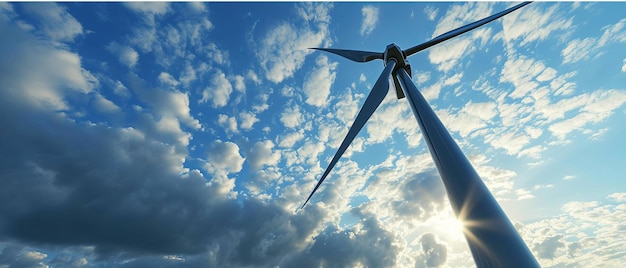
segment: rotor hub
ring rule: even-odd
[[[387,45],[384,55],[384,59],[385,65],[392,59],[396,61],[396,66],[392,72],[392,75],[397,96],[398,99],[401,99],[405,97],[404,93],[402,89],[399,81],[395,74],[397,70],[401,68],[405,70],[411,78],[412,76],[411,68],[409,63],[406,59],[406,56],[400,48],[394,43]]]

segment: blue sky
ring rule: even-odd
[[[308,205],[298,211],[339,145],[383,67],[382,62],[357,63],[307,48],[324,47],[381,51],[392,41],[404,49],[509,7],[515,3],[132,3],[0,3],[0,178],[0,267],[301,267],[305,266],[430,267],[473,267],[473,261],[409,106],[391,91]],[[617,267],[626,260],[626,184],[623,173],[626,126],[626,34],[625,3],[534,3],[485,26],[410,57],[414,80],[505,210],[543,267]]]

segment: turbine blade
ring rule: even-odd
[[[304,207],[325,179],[331,170],[345,151],[374,112],[384,99],[389,89],[389,78],[396,65],[396,60],[392,60],[387,63],[387,65],[379,77],[358,114],[354,122],[333,158],[315,187],[302,206],[301,209]]]
[[[366,62],[377,59],[383,59],[383,53],[365,51],[349,50],[340,49],[322,48],[309,48],[312,49],[320,50],[324,51],[339,55],[346,58],[356,62]]]
[[[406,57],[437,44],[462,34],[477,28],[499,18],[512,12],[532,2],[524,2],[505,10],[485,18],[466,25],[453,30],[449,31],[434,38],[428,41],[418,45],[410,48],[403,51]]]

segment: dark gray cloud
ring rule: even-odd
[[[0,40],[0,48],[15,52],[13,58],[0,60],[0,69],[12,71],[0,73],[0,125],[4,126],[0,134],[0,228],[0,241],[16,241],[33,246],[92,246],[99,258],[133,258],[166,254],[192,255],[209,253],[216,264],[226,263],[246,265],[276,263],[286,254],[304,248],[324,218],[320,209],[314,206],[299,214],[295,215],[274,204],[267,204],[254,199],[238,200],[227,197],[228,187],[203,175],[197,170],[185,170],[182,166],[186,153],[173,138],[157,135],[159,128],[114,127],[82,121],[58,109],[70,109],[75,102],[80,104],[81,98],[72,99],[74,93],[88,99],[88,91],[85,72],[67,73],[68,69],[81,69],[79,61],[63,61],[64,57],[71,57],[75,54],[39,42],[2,21],[0,28],[0,34],[14,38]],[[3,250],[3,259],[16,252],[10,242]],[[141,126],[159,124],[152,116],[145,116]],[[39,98],[31,99],[29,94],[44,94]],[[44,89],[33,89],[33,85],[45,85]],[[67,87],[68,83],[75,86],[69,94]],[[53,100],[56,105],[44,105]]]
[[[566,247],[562,240],[563,235],[557,234],[547,237],[546,237],[544,241],[534,246],[533,249],[539,258],[550,259],[554,259],[556,256],[556,251],[560,248]]]
[[[45,257],[41,253],[35,252],[25,251],[24,248],[16,245],[9,245],[0,250],[0,266],[6,265],[10,267],[45,267],[41,260]]]
[[[426,220],[442,209],[444,205],[445,190],[440,178],[434,169],[430,172],[422,173],[413,175],[402,181],[398,186],[399,192],[401,196],[391,202],[391,206],[398,216],[402,217],[415,218]]]
[[[0,40],[0,50],[15,52],[9,57],[0,58],[0,69],[8,71],[0,73],[0,153],[0,192],[0,264],[15,267],[30,267],[48,265],[63,267],[79,266],[87,262],[96,266],[109,267],[185,266],[194,267],[253,267],[296,266],[300,260],[311,260],[310,264],[323,264],[341,266],[358,263],[373,267],[394,266],[401,242],[372,215],[355,210],[354,214],[362,219],[357,228],[343,230],[337,227],[327,227],[318,234],[329,213],[320,206],[313,204],[295,214],[274,203],[268,203],[252,198],[234,200],[229,182],[215,178],[207,177],[197,170],[187,170],[183,165],[188,153],[184,142],[188,137],[175,120],[176,132],[162,126],[163,118],[142,109],[129,110],[128,116],[137,119],[134,126],[122,126],[86,121],[72,110],[93,101],[98,90],[114,90],[109,88],[99,88],[92,75],[81,67],[80,57],[72,52],[41,42],[2,19],[0,23],[0,35],[14,38]],[[49,256],[35,249],[50,249],[57,255]],[[260,143],[262,149],[271,149],[271,144]],[[261,164],[272,164],[276,157],[265,161]],[[259,156],[265,156],[271,150],[262,150]],[[336,254],[340,248],[348,254]],[[131,85],[135,92],[138,85]]]
[[[304,251],[287,259],[284,263],[284,267],[354,267],[358,264],[368,267],[393,267],[397,265],[398,261],[397,257],[402,248],[403,242],[402,238],[387,230],[377,218],[372,214],[364,211],[360,208],[354,208],[351,213],[362,220],[350,229],[342,229],[336,226],[328,226],[315,238],[315,242],[308,248]]]
[[[437,236],[432,233],[423,234],[419,241],[421,247],[421,251],[420,255],[416,258],[415,267],[439,267],[446,263],[447,257],[447,248],[445,244],[439,242]]]

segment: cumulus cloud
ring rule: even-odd
[[[234,133],[238,132],[238,125],[237,121],[235,117],[231,117],[225,114],[219,114],[217,123],[221,126],[223,127],[226,132]]]
[[[175,117],[189,127],[194,129],[198,129],[201,127],[200,122],[191,115],[191,110],[190,105],[189,94],[175,90],[168,90],[160,88],[153,88],[148,81],[146,81],[134,74],[129,76],[129,85],[136,96],[149,105],[152,113],[158,117],[162,116],[169,117]],[[169,80],[169,76],[162,73],[159,77],[162,83],[169,83],[174,82]]]
[[[124,45],[120,45],[116,42],[112,42],[106,47],[110,52],[117,55],[119,61],[123,64],[132,69],[137,63],[139,59],[139,55],[133,48]]]
[[[295,106],[285,108],[285,109],[281,114],[280,120],[283,124],[286,127],[290,128],[294,128],[303,123],[304,117],[300,111],[300,109],[298,105],[293,105]]]
[[[246,78],[240,75],[237,75],[233,78],[234,82],[234,87],[237,91],[241,92],[245,92],[246,86],[244,80]]]
[[[207,154],[207,161],[205,168],[212,174],[222,174],[235,173],[241,171],[243,164],[245,159],[240,155],[239,151],[239,147],[235,143],[229,142],[222,142],[221,140],[217,140],[212,142],[209,146]]]
[[[307,55],[314,52],[307,48],[314,47],[321,47],[329,44],[328,35],[329,37],[328,26],[330,19],[329,12],[332,7],[331,3],[305,3],[298,7],[298,14],[302,20],[297,26],[287,22],[283,22],[274,28],[269,30],[260,41],[260,46],[256,54],[259,61],[266,73],[266,78],[274,83],[278,83],[292,76],[297,70],[301,68]]]
[[[420,254],[416,259],[415,267],[439,267],[445,264],[447,259],[447,249],[446,245],[442,243],[436,235],[432,233],[424,233],[419,240],[421,250]]]
[[[334,71],[338,64],[335,62],[329,62],[328,57],[324,55],[320,55],[316,60],[317,67],[307,74],[304,81],[303,88],[306,98],[306,103],[319,107],[327,106],[327,98],[330,93],[330,89],[335,79],[336,75]]]
[[[214,28],[213,23],[209,20],[204,12],[194,11],[190,12],[188,6],[180,5],[169,5],[169,3],[131,3],[125,6],[142,15],[143,21],[135,24],[131,29],[131,33],[126,36],[130,46],[142,53],[153,53],[156,63],[169,69],[173,68],[182,69],[188,68],[190,59],[200,59],[202,63],[196,72],[200,73],[207,67],[206,63],[228,64],[228,52],[219,48],[216,44],[203,37]],[[185,19],[173,21],[160,19],[172,10],[186,12]],[[181,77],[181,81],[187,88],[188,84]]]
[[[336,110],[334,114],[337,118],[347,126],[351,125],[355,118],[360,108],[359,103],[360,99],[364,98],[366,96],[363,94],[355,94],[354,96],[351,89],[346,89],[346,92],[339,97],[337,102],[333,106]]]
[[[445,192],[438,175],[431,173],[424,173],[411,176],[407,179],[397,185],[397,193],[391,202],[391,206],[398,216],[406,218],[415,218],[420,220],[424,220],[432,216],[443,207]]]
[[[65,96],[73,93],[80,94],[91,92],[97,85],[97,80],[86,70],[81,65],[81,61],[78,55],[63,49],[56,49],[44,44],[34,37],[8,24],[4,21],[0,21],[0,35],[5,36],[11,36],[11,39],[0,39],[0,51],[11,51],[11,53],[5,53],[0,59],[0,66],[5,66],[2,73],[6,78],[1,80],[3,91],[9,99],[19,99],[39,108],[57,110],[66,110],[70,108]],[[18,82],[7,78],[24,78]]]
[[[365,5],[361,10],[363,18],[361,23],[360,32],[361,36],[366,36],[370,34],[375,29],[379,14],[379,8],[375,7],[371,5]]]
[[[166,72],[161,72],[158,77],[159,82],[161,82],[161,83],[169,86],[174,87],[178,86],[180,83],[170,74]]]
[[[280,142],[279,142],[278,146],[284,148],[289,148],[293,147],[296,143],[304,138],[304,134],[301,132],[292,132],[287,134],[280,138]]]
[[[357,207],[350,212],[361,219],[352,229],[342,230],[335,226],[330,226],[324,229],[316,238],[312,246],[302,253],[295,256],[287,263],[287,266],[307,264],[312,267],[327,266],[349,267],[353,266],[378,267],[395,267],[399,262],[400,242],[400,238],[395,235],[384,227],[380,221],[372,214],[364,212]]]
[[[202,97],[199,101],[200,103],[204,103],[211,100],[212,106],[216,108],[226,106],[233,90],[232,84],[230,82],[222,71],[218,69],[218,70],[213,76],[211,80],[212,86],[205,88],[202,92]]]
[[[281,159],[281,155],[279,151],[272,150],[275,146],[273,142],[268,140],[264,141],[256,142],[246,153],[247,159],[249,163],[253,169],[258,169],[264,166],[268,165],[272,166],[277,164]]]
[[[527,243],[543,266],[594,266],[601,259],[603,265],[611,266],[618,265],[623,261],[623,254],[619,253],[626,244],[621,239],[621,234],[625,233],[624,220],[624,201],[612,197],[621,196],[621,193],[614,193],[607,196],[611,202],[598,201],[582,202],[568,202],[560,208],[562,213],[558,216],[525,224],[521,233]]]
[[[70,42],[83,33],[82,25],[68,12],[67,8],[60,6],[55,3],[30,3],[22,6],[26,12],[32,14],[39,24],[37,28],[41,30],[43,34],[55,42]]]
[[[555,235],[553,236],[547,237],[544,241],[534,246],[533,250],[538,253],[536,257],[547,259],[554,259],[556,254],[557,249],[562,248],[566,245],[561,241],[563,237],[562,235]]]
[[[239,114],[240,123],[240,127],[245,130],[250,130],[256,122],[260,121],[259,120],[256,116],[256,114],[249,112],[243,112]]]
[[[80,61],[64,61],[70,54],[59,49],[41,46],[39,41],[1,23],[0,31],[13,37],[10,41],[0,41],[0,47],[9,48],[23,60],[17,65],[8,57],[0,57],[0,66],[7,71],[0,74],[0,84],[5,90],[0,91],[0,113],[16,115],[0,117],[0,123],[5,129],[0,134],[1,162],[0,212],[3,216],[0,231],[5,241],[27,241],[34,244],[63,245],[64,249],[52,258],[42,251],[24,247],[15,242],[2,242],[0,265],[35,267],[44,265],[68,267],[88,265],[89,261],[74,254],[91,259],[105,260],[115,266],[128,267],[162,263],[175,265],[182,259],[199,266],[249,265],[277,266],[285,256],[303,251],[325,219],[321,209],[313,206],[298,214],[293,214],[276,205],[268,204],[253,198],[238,201],[232,198],[233,180],[204,176],[197,170],[184,168],[187,151],[179,151],[162,137],[139,126],[116,127],[69,119],[64,114],[39,105],[39,100],[23,97],[17,93],[43,89],[39,85],[47,85],[67,107],[79,99],[65,100],[71,94],[88,94],[87,90],[75,92],[75,86],[89,84],[83,76],[74,76],[73,70],[81,70]],[[216,141],[209,146],[208,162],[212,172],[239,172],[243,160],[235,143]],[[169,130],[178,123],[173,117],[154,118],[138,109],[142,124],[153,124],[155,132]],[[260,143],[260,149],[267,148],[268,143]],[[257,158],[266,156],[261,149]],[[142,91],[131,85],[134,93]]]

